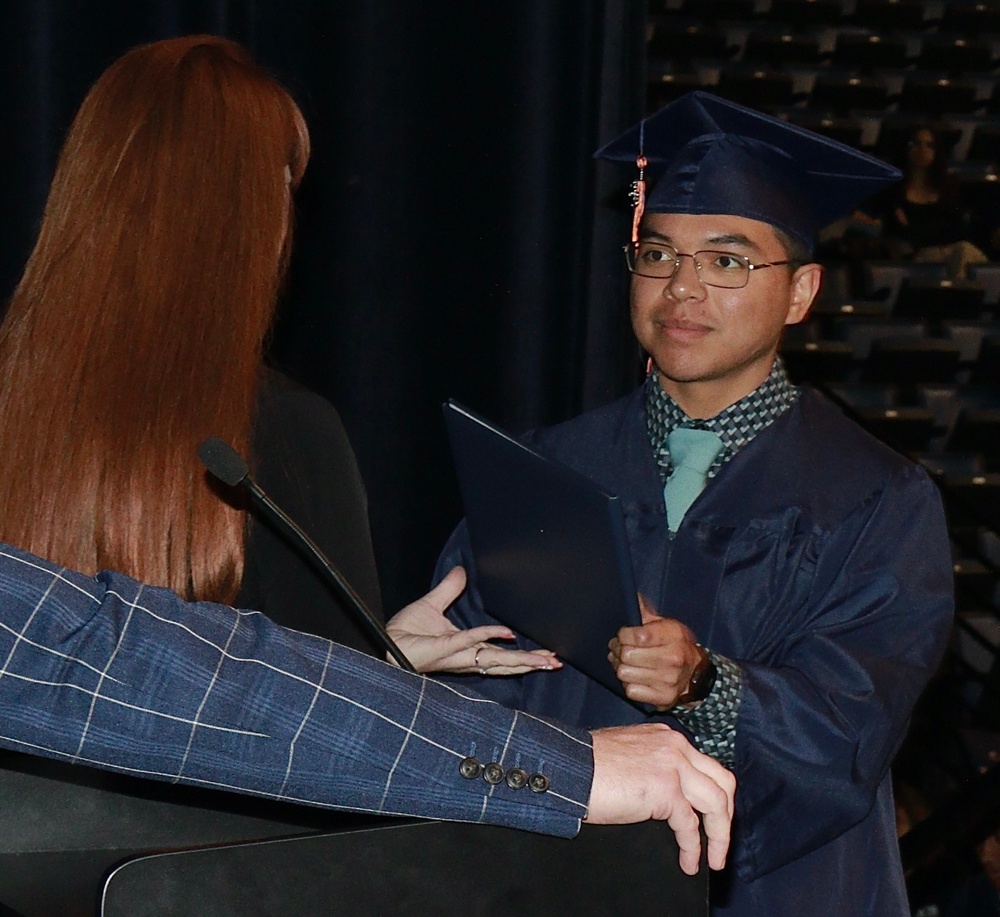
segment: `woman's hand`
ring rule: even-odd
[[[477,673],[483,675],[515,675],[537,670],[561,669],[562,663],[548,650],[523,651],[501,647],[489,642],[493,640],[514,640],[514,634],[504,625],[490,625],[460,630],[445,617],[445,612],[466,587],[466,576],[463,567],[454,567],[431,592],[403,608],[386,623],[388,633],[419,672]]]

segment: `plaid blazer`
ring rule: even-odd
[[[586,813],[593,773],[590,735],[501,707],[467,691],[416,676],[324,639],[282,628],[261,614],[208,603],[187,603],[168,590],[146,586],[118,573],[104,572],[93,578],[63,569],[14,548],[0,544],[0,747],[161,780],[204,786],[330,808],[498,824],[569,837]],[[543,793],[502,779],[493,785],[462,761],[469,758],[547,777]]]

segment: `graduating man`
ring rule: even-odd
[[[666,819],[677,834],[682,869],[693,875],[700,860],[699,821],[708,835],[708,863],[718,869],[726,860],[734,781],[725,768],[693,749],[681,734],[659,724],[594,732],[545,722],[404,671],[325,639],[281,628],[259,613],[206,603],[186,603],[170,590],[146,586],[115,572],[86,577],[0,544],[0,747],[150,778],[332,808],[498,824],[562,836],[574,835],[584,817],[595,823],[629,823],[653,818]],[[440,615],[451,596],[437,593],[421,601],[441,601]]]
[[[822,267],[810,261],[817,230],[899,176],[895,170],[846,146],[698,91],[663,109],[599,151],[602,158],[636,163],[640,170],[633,238],[627,249],[634,333],[650,357],[650,376],[639,390],[615,403],[528,438],[537,449],[584,473],[622,499],[636,581],[643,598],[643,624],[612,635],[609,658],[633,705],[571,668],[509,680],[477,679],[476,687],[507,704],[592,726],[673,716],[688,729],[696,745],[733,768],[738,780],[733,853],[726,874],[713,880],[714,915],[875,915],[908,913],[895,831],[889,769],[917,697],[941,657],[952,619],[951,565],[944,520],[936,490],[925,473],[853,425],[816,393],[791,386],[777,353],[782,327],[803,320],[821,285]],[[464,627],[487,621],[463,524],[441,557],[441,573],[460,561],[469,568],[471,586],[453,613]],[[480,651],[478,664],[487,671],[500,648]],[[644,201],[646,172],[655,183]]]

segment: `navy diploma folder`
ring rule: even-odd
[[[557,654],[562,659],[623,697],[625,692],[607,659],[607,643],[622,626],[640,624],[640,614],[620,501],[580,473],[534,451],[451,399],[443,408],[460,487],[477,573],[477,584],[489,614]]]

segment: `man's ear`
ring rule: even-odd
[[[798,268],[792,276],[790,292],[789,305],[785,321],[786,325],[797,324],[805,318],[821,287],[824,270],[823,266],[817,263],[807,263]]]

